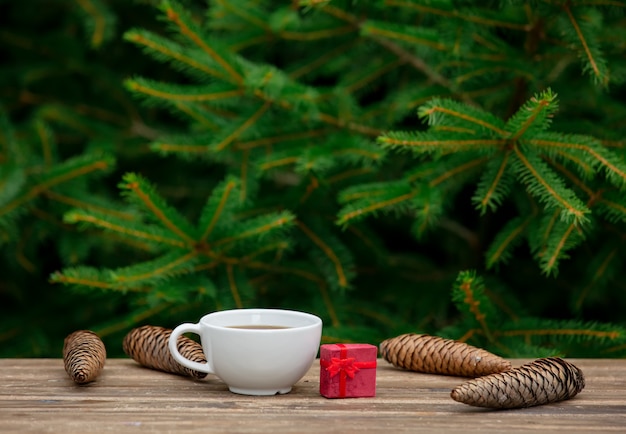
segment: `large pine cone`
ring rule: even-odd
[[[64,366],[66,371],[72,380],[79,384],[85,384],[94,381],[100,373],[104,366],[106,358],[106,350],[102,341],[94,332],[86,330],[80,330],[72,333],[66,337],[64,341],[63,352]]]
[[[509,370],[511,366],[510,362],[485,350],[474,347],[470,345],[452,340],[434,336],[409,333],[385,340],[380,345],[382,357],[395,366],[413,371],[434,374],[441,374],[468,377],[476,377]]]
[[[453,389],[451,393],[452,399],[473,406],[504,409],[528,407],[557,402],[571,398],[578,394],[586,385],[582,371],[574,365],[558,357],[551,357],[537,360],[506,372],[494,374],[481,378],[471,380]]]
[[[132,329],[125,337],[123,341],[123,350],[130,357],[142,365],[149,368],[178,375],[189,376],[199,379],[206,377],[206,373],[196,371],[185,367],[180,364],[172,357],[168,347],[168,343],[172,330],[157,326],[148,325]],[[184,336],[179,336],[177,343],[178,349],[181,355],[189,360],[201,363],[206,363],[206,359],[202,348],[200,344]]]

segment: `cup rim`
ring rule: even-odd
[[[316,315],[302,311],[288,309],[272,308],[240,308],[236,309],[230,309],[212,312],[203,316],[199,322],[204,326],[215,329],[226,330],[230,332],[247,333],[291,333],[298,330],[304,330],[321,326],[322,322],[321,318]],[[211,321],[223,317],[234,316],[239,313],[249,314],[253,315],[258,314],[281,314],[293,317],[303,318],[311,322],[306,324],[293,326],[289,326],[289,328],[279,329],[269,329],[233,328],[232,326],[237,324],[217,324]]]

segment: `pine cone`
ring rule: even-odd
[[[398,367],[413,371],[435,374],[440,374],[470,377],[476,377],[509,370],[511,366],[510,362],[485,350],[474,347],[470,345],[452,340],[434,336],[409,333],[385,340],[380,345],[382,357],[387,361]]]
[[[200,372],[184,367],[180,364],[172,357],[168,347],[168,343],[172,330],[157,326],[148,325],[132,329],[125,337],[123,341],[123,349],[126,354],[137,362],[146,367],[153,369],[178,375],[189,376],[199,379],[206,377],[206,373]],[[200,344],[184,336],[179,336],[177,343],[178,349],[182,356],[194,361],[201,363],[206,363],[206,359]]]
[[[506,372],[494,374],[481,378],[471,380],[457,387],[451,391],[451,397],[456,401],[480,407],[507,409],[528,407],[556,402],[572,398],[584,388],[585,382],[582,371],[574,365],[558,357],[551,357],[537,360]]]
[[[79,384],[85,384],[95,380],[100,373],[104,366],[106,358],[106,350],[102,341],[94,332],[86,330],[80,330],[72,333],[66,337],[64,341],[63,352],[64,366],[66,371],[72,380]]]

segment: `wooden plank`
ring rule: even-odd
[[[544,433],[583,432],[626,432],[626,360],[608,359],[592,359],[570,360],[582,369],[586,377],[586,387],[575,399],[555,404],[516,410],[496,411],[474,408],[454,401],[449,397],[450,389],[466,380],[459,378],[421,374],[399,370],[379,359],[376,398],[327,399],[319,395],[319,365],[317,361],[290,394],[267,397],[251,397],[232,394],[216,377],[209,376],[203,380],[194,380],[146,369],[127,359],[109,359],[102,374],[95,383],[85,386],[76,386],[64,372],[62,361],[57,359],[0,359],[0,432],[20,433],[171,432],[230,432],[358,432],[453,432],[512,433],[533,430]],[[525,360],[513,360],[514,367],[522,364]]]

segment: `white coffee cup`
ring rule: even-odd
[[[248,395],[267,395],[282,394],[290,392],[294,384],[301,379],[311,366],[316,356],[320,343],[322,328],[322,320],[314,315],[298,311],[275,309],[236,309],[211,313],[202,317],[198,323],[184,323],[174,329],[169,340],[169,349],[175,360],[185,367],[202,372],[214,374],[227,384],[231,392]],[[185,333],[194,333],[199,335],[207,363],[201,363],[189,360],[182,356],[177,348],[178,337]]]

